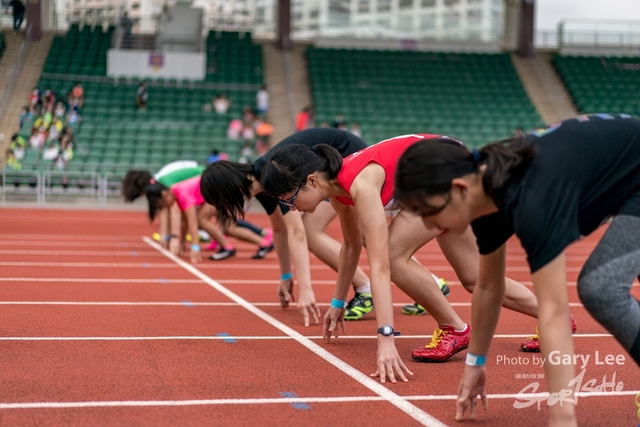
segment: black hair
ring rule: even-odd
[[[153,222],[158,213],[161,208],[160,205],[160,201],[163,200],[163,192],[169,188],[160,183],[155,181],[147,186],[145,193],[148,200],[149,216],[150,222]]]
[[[247,177],[255,172],[252,164],[244,164],[222,160],[213,163],[206,168],[201,177],[200,189],[205,201],[216,208],[218,221],[223,228],[233,224],[237,224],[237,218],[244,218],[244,197],[251,198],[251,180]]]
[[[424,204],[424,198],[449,193],[452,179],[471,173],[478,173],[480,164],[486,165],[482,183],[484,191],[499,205],[496,194],[512,177],[520,173],[529,165],[535,154],[535,147],[526,141],[524,136],[517,136],[486,145],[478,150],[470,150],[458,141],[444,137],[421,141],[409,147],[400,158],[397,167],[394,199],[405,205],[417,205]]]
[[[129,170],[122,181],[122,194],[126,202],[132,202],[139,197],[143,195],[150,184],[153,177],[148,171],[136,170]]]
[[[264,192],[273,197],[279,197],[300,187],[306,183],[308,175],[317,172],[325,174],[327,179],[335,179],[342,167],[342,157],[336,149],[326,144],[320,144],[313,146],[298,144],[291,144],[282,147],[275,151],[270,161],[263,169],[261,179],[261,186]]]

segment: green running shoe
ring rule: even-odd
[[[371,293],[356,293],[354,298],[350,300],[345,310],[344,319],[348,321],[353,321],[361,319],[365,315],[373,310],[373,301]]]
[[[402,313],[406,315],[415,315],[415,316],[427,314],[427,310],[423,307],[417,303],[406,305],[402,307]],[[438,281],[441,290],[445,297],[448,297],[450,293],[450,290],[445,279],[440,278]]]

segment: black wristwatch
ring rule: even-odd
[[[377,330],[377,334],[381,334],[384,336],[389,336],[393,335],[394,336],[398,336],[402,334],[400,332],[396,332],[392,326],[385,324]]]

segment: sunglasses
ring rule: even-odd
[[[304,182],[296,191],[290,200],[286,201],[282,199],[279,198],[278,201],[281,204],[290,208],[294,208],[297,209],[297,207],[294,203],[297,197],[299,192],[302,188],[304,186]]]

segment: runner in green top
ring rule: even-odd
[[[132,202],[147,192],[148,187],[153,183],[157,182],[169,188],[178,183],[202,174],[205,168],[194,161],[181,160],[172,162],[166,165],[152,176],[149,171],[135,170],[130,170],[122,181],[122,191],[125,201]],[[182,212],[174,202],[170,207],[162,209],[159,213],[159,241],[163,247],[167,248],[177,256],[180,252],[180,241],[182,218]],[[262,237],[271,236],[270,229],[263,229],[246,221],[240,220],[238,226],[246,228]],[[251,238],[246,232],[241,231],[229,230],[231,235],[244,239]],[[209,249],[215,249],[215,241]]]

